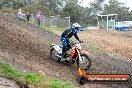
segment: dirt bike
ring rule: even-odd
[[[83,68],[81,69],[88,70],[89,69],[91,65],[91,61],[88,55],[86,54],[84,54],[80,51],[82,51],[82,48],[80,43],[75,43],[71,42],[70,45],[73,47],[67,52],[66,53],[66,58],[64,59],[62,59],[62,47],[58,45],[54,44],[51,45],[50,54],[50,58],[58,62],[62,61],[67,62],[67,60],[70,64],[74,64],[76,61],[77,66]]]

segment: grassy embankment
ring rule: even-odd
[[[20,71],[16,69],[12,66],[1,61],[0,62],[0,76],[10,79],[14,81],[18,84],[26,84],[34,86],[33,88],[74,88],[73,85],[69,84],[71,83],[64,82],[60,80],[55,80],[57,79],[47,77],[39,73],[38,74],[34,74]]]

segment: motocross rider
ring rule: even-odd
[[[61,41],[63,49],[62,52],[62,59],[66,59],[66,51],[69,51],[71,48],[69,37],[70,39],[74,34],[74,36],[78,41],[80,44],[81,42],[77,34],[78,32],[80,27],[81,27],[78,23],[74,23],[71,28],[68,29],[64,31],[61,35]]]

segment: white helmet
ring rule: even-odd
[[[77,29],[81,27],[78,23],[74,23],[72,26],[73,29]]]

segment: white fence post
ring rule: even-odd
[[[34,18],[32,13],[31,16],[31,23],[33,24],[34,23],[33,20]]]
[[[70,16],[68,17],[64,17],[68,19],[69,28],[71,25],[70,20]]]
[[[43,17],[43,28],[45,24],[44,16]]]

